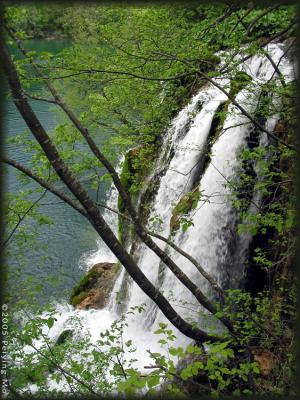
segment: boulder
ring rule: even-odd
[[[266,349],[259,347],[253,347],[251,350],[254,360],[255,361],[257,362],[259,366],[260,372],[263,376],[268,376],[272,370],[275,366],[275,357],[273,353]]]
[[[118,274],[119,268],[118,263],[111,263],[105,262],[96,264],[85,274],[78,284],[73,290],[70,300],[71,304],[78,309],[102,309],[106,304]]]

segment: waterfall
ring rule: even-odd
[[[189,214],[194,223],[185,233],[179,232],[172,240],[180,247],[195,258],[222,285],[225,281],[230,288],[235,286],[243,279],[245,257],[251,237],[249,234],[242,235],[242,243],[236,235],[236,219],[235,212],[231,204],[229,184],[233,179],[239,163],[237,156],[238,151],[246,147],[246,140],[253,128],[247,118],[231,103],[221,133],[211,148],[211,159],[200,181],[199,190],[201,198],[197,208]],[[210,83],[201,89],[199,93],[193,98],[189,106],[182,110],[172,124],[174,155],[165,174],[161,179],[159,189],[154,201],[151,217],[159,216],[161,222],[157,233],[168,238],[170,232],[170,220],[173,208],[183,194],[191,191],[194,175],[200,172],[199,167],[205,155],[206,144],[214,115],[221,103],[227,101],[227,96]],[[177,279],[171,271],[167,269],[162,284],[159,279],[160,259],[143,244],[137,250],[139,265],[148,278],[167,295],[171,288],[176,301],[171,304],[182,315],[183,306],[177,303],[181,300],[194,304],[193,296]],[[250,114],[254,114],[261,85],[272,77],[274,70],[269,60],[262,56],[254,56],[241,65],[240,69],[247,73],[252,79],[250,86],[237,94],[236,101]],[[146,302],[148,307],[147,318],[140,316],[146,329],[156,330],[158,322],[165,321],[165,317],[140,289],[136,283],[132,282],[128,307]],[[189,277],[202,288],[208,289],[207,283],[191,263],[173,250],[169,250],[169,254]],[[268,52],[277,64],[283,53],[278,44],[268,45]],[[287,79],[291,79],[292,73],[291,65],[286,60],[281,66],[281,71]],[[273,115],[267,120],[266,127],[272,130],[279,116]],[[225,78],[217,81],[223,88],[229,83]],[[158,245],[165,249],[165,244],[158,240],[155,240]],[[191,117],[200,103],[201,107],[195,116]],[[259,194],[255,193],[256,200],[259,204]],[[194,316],[185,311],[185,317]],[[232,263],[236,257],[239,263]]]
[[[247,146],[247,139],[254,128],[247,118],[233,104],[229,105],[227,115],[219,134],[211,138],[213,121],[220,106],[226,102],[227,96],[212,84],[205,84],[190,102],[174,119],[165,136],[162,152],[154,172],[163,171],[158,190],[154,199],[149,221],[159,218],[162,222],[150,227],[163,236],[170,237],[170,220],[173,209],[183,195],[193,189],[196,181],[200,197],[197,207],[188,214],[194,223],[185,232],[179,231],[171,237],[175,243],[199,262],[220,284],[235,287],[242,281],[245,272],[244,263],[248,247],[251,239],[250,235],[238,236],[236,232],[237,216],[230,200],[230,182],[236,177],[239,164],[238,152]],[[149,360],[147,349],[162,351],[153,332],[160,322],[168,322],[163,315],[131,279],[128,297],[127,309],[145,303],[144,313],[130,317],[128,326],[124,333],[124,340],[132,339],[138,350],[134,357],[138,359],[135,365],[142,369]],[[171,294],[170,301],[173,307],[185,318],[194,317],[194,310],[200,310],[193,296],[175,277],[168,268],[163,268],[157,256],[141,243],[137,248],[135,255],[138,265],[151,282],[159,287],[166,297]],[[70,316],[79,316],[86,328],[90,328],[93,340],[99,339],[99,333],[110,325],[118,316],[115,300],[116,293],[120,290],[126,274],[123,270],[117,280],[108,305],[104,310],[75,310],[70,306],[59,305],[62,312],[49,334],[56,338],[58,332],[65,328]],[[248,74],[253,80],[236,95],[236,101],[250,114],[254,114],[261,85],[269,80],[274,74],[274,69],[269,60],[263,55],[256,55],[240,65],[240,69]],[[169,254],[194,283],[198,284],[202,290],[208,292],[208,285],[190,262],[173,250],[168,250]],[[282,44],[270,44],[266,49],[276,64],[280,62],[280,69],[287,82],[293,79],[293,67],[283,55]],[[114,261],[115,259],[103,243],[99,241],[97,250],[85,256],[85,265],[89,266],[100,261]],[[171,326],[177,337],[173,345],[186,345],[190,340]],[[104,216],[116,233],[117,221],[116,215],[105,210]],[[279,118],[277,114],[269,117],[264,125],[271,131]],[[112,189],[110,195],[109,205],[117,209],[117,191]],[[230,81],[225,77],[216,81],[228,90]],[[262,132],[259,138],[261,144],[268,145],[268,137]],[[253,193],[253,202],[260,203],[260,193]],[[209,158],[207,162],[207,145],[212,140]],[[162,248],[167,248],[164,243],[155,238],[156,243]],[[274,104],[279,104],[279,99],[273,98]]]
[[[97,263],[104,262],[116,262],[117,260],[115,256],[101,238],[97,238],[97,248],[90,252],[84,253],[81,257],[79,261],[79,267],[84,270],[88,270]],[[116,213],[112,212],[107,209],[104,209],[103,216],[107,223],[111,228],[116,236],[117,235],[118,217]],[[118,192],[114,185],[112,185],[109,190],[107,203],[105,204],[109,207],[116,210],[119,207],[117,206],[118,200]],[[122,164],[124,160],[124,156],[122,156],[118,162],[116,170],[118,174],[121,172]]]

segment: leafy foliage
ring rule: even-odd
[[[35,5],[33,6],[11,6],[6,8],[7,17],[13,21],[14,29],[22,33],[23,37],[28,38],[34,37],[35,38],[61,37],[67,34],[67,33],[62,20],[62,7],[50,5]]]

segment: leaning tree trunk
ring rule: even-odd
[[[102,217],[97,206],[87,193],[80,183],[65,164],[51,140],[33,111],[26,98],[21,86],[17,72],[6,47],[1,42],[0,49],[0,53],[2,62],[3,70],[7,78],[14,102],[16,106],[30,130],[41,147],[57,174],[77,199],[81,205],[86,211],[88,219],[102,239],[122,264],[133,279],[138,285],[156,304],[170,322],[180,331],[185,335],[200,342],[209,341],[218,341],[223,339],[218,337],[209,335],[204,331],[189,324],[176,312],[167,300],[161,293],[147,278],[121,244],[105,221]]]

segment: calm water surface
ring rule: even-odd
[[[67,297],[74,286],[78,281],[83,272],[82,267],[79,267],[79,261],[85,253],[92,251],[97,248],[96,242],[97,234],[84,218],[77,213],[70,207],[58,201],[56,197],[48,193],[41,202],[40,211],[50,217],[54,223],[50,226],[39,228],[37,243],[34,248],[29,248],[21,260],[22,276],[19,282],[23,282],[24,277],[33,277],[43,284],[43,289],[39,297],[40,303],[48,302],[51,298],[59,301]],[[5,102],[4,131],[8,137],[22,133],[28,129],[12,101],[8,98]],[[31,104],[42,124],[47,131],[53,129],[58,121],[58,115],[51,104],[32,100]],[[35,40],[26,42],[26,47],[31,50],[46,51],[58,53],[70,44],[64,40]],[[12,158],[26,165],[30,164],[31,155],[21,147],[14,144],[6,143],[6,152]],[[17,178],[15,171],[9,166],[6,177],[6,192],[18,192],[24,188]],[[18,248],[12,244],[13,252],[6,261],[10,270],[20,267],[20,257],[18,257]],[[99,195],[99,201],[105,201],[108,190],[108,183],[103,183]],[[34,199],[38,198],[41,194],[35,194]],[[37,187],[33,182],[30,187]],[[48,249],[43,249],[46,244]],[[13,286],[15,282],[9,282]]]

